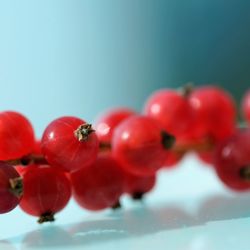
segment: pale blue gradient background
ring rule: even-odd
[[[139,110],[147,97],[154,89],[165,86],[178,86],[188,81],[192,81],[198,84],[209,82],[219,82],[230,89],[236,96],[240,96],[245,89],[249,86],[250,78],[249,68],[250,64],[250,39],[249,30],[250,18],[249,11],[250,1],[220,0],[153,0],[122,0],[52,0],[35,1],[31,0],[0,1],[0,104],[1,110],[10,109],[19,110],[25,114],[32,120],[39,135],[47,124],[56,117],[67,114],[80,116],[90,121],[101,111],[113,105],[120,105],[134,107]]]
[[[132,107],[140,110],[147,96],[155,89],[166,86],[178,86],[190,80],[198,84],[210,82],[218,82],[239,98],[250,82],[250,30],[250,1],[245,0],[100,0],[12,0],[0,1],[0,110],[10,109],[17,110],[27,115],[33,123],[39,136],[47,124],[56,117],[64,115],[76,115],[91,121],[98,113],[107,108],[120,105]],[[142,206],[133,204],[125,199],[125,208],[121,214],[112,214],[109,210],[94,215],[82,210],[72,202],[63,212],[57,215],[58,220],[54,228],[49,225],[40,226],[35,223],[35,219],[23,213],[19,209],[0,217],[0,249],[6,250],[51,249],[58,250],[64,247],[68,249],[163,249],[196,250],[249,249],[250,239],[249,209],[250,199],[249,195],[239,195],[226,190],[216,178],[212,170],[191,157],[181,164],[181,168],[173,172],[161,173],[158,186]],[[8,246],[4,242],[5,238],[12,243]]]

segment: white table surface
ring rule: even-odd
[[[250,195],[234,193],[226,189],[217,179],[212,169],[197,160],[194,156],[190,155],[183,160],[176,169],[169,171],[162,170],[159,174],[158,183],[153,192],[147,196],[143,203],[131,201],[128,197],[124,197],[122,201],[123,209],[115,212],[108,210],[97,213],[93,213],[80,209],[73,201],[60,213],[56,217],[56,222],[42,225],[36,224],[36,218],[27,215],[17,209],[8,214],[0,215],[0,250],[52,249],[56,250],[63,249],[74,249],[94,250],[103,249],[108,250],[117,249],[121,250],[140,249],[201,250],[250,250]]]

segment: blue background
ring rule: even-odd
[[[250,79],[249,67],[250,63],[250,40],[249,29],[250,17],[249,12],[250,2],[246,0],[237,1],[233,0],[156,0],[152,1],[146,0],[52,0],[35,1],[31,0],[0,1],[0,110],[12,109],[21,111],[31,119],[39,136],[51,120],[62,115],[76,115],[91,121],[97,114],[111,106],[116,105],[130,106],[140,110],[146,98],[154,89],[165,86],[179,86],[185,82],[192,81],[198,84],[210,82],[217,82],[228,88],[238,99],[249,85]]]
[[[28,116],[34,125],[39,137],[50,120],[63,115],[75,115],[92,121],[98,113],[112,106],[128,106],[140,110],[147,96],[156,89],[162,87],[178,86],[190,81],[198,84],[216,82],[228,89],[239,99],[250,83],[250,35],[249,31],[250,17],[249,13],[250,1],[245,0],[89,0],[0,0],[0,110],[17,110]],[[109,211],[93,214],[81,209],[72,201],[63,212],[58,214],[55,225],[37,225],[34,218],[25,214],[18,209],[0,217],[0,249],[8,250],[49,249],[126,249],[147,249],[167,247],[182,250],[249,249],[249,214],[250,198],[248,194],[239,195],[227,190],[216,178],[212,170],[191,156],[181,163],[181,167],[169,172],[163,171],[159,174],[159,182],[153,193],[146,200],[144,205],[137,205],[125,198],[125,207],[120,214],[114,214]]]

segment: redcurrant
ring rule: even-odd
[[[231,137],[227,139],[219,145],[215,152],[215,165],[217,173],[222,182],[229,187],[235,190],[242,191],[246,190],[250,190],[250,129],[243,130],[239,130],[236,134]]]
[[[188,95],[183,94],[181,91],[177,91],[168,89],[162,89],[152,94],[147,101],[144,109],[144,113],[148,116],[154,118],[161,124],[163,129],[176,136],[178,136],[189,131],[193,122],[194,112],[190,104],[188,99]]]
[[[22,180],[20,176],[13,166],[7,164],[3,162],[0,162],[0,213],[6,213],[12,210],[19,204],[21,196],[22,196],[23,189],[22,184]]]
[[[96,130],[96,133],[100,142],[104,144],[110,144],[112,139],[114,129],[124,120],[130,116],[134,115],[136,113],[135,112],[127,108],[119,108],[108,111],[101,116],[100,116],[94,126]]]
[[[54,167],[57,167],[66,171],[74,171],[83,167],[89,165],[94,162],[97,156],[99,145],[97,137],[90,124],[88,124],[84,121],[78,118],[72,117],[62,117],[57,119],[50,123],[44,132],[41,142],[42,151],[50,165]]]
[[[139,175],[153,175],[159,168],[163,166],[166,156],[165,148],[164,147],[166,142],[170,138],[166,137],[165,132],[162,132],[160,127],[154,119],[149,117],[137,115],[130,117],[121,123],[115,130],[112,142],[112,151],[113,155],[122,165],[125,169]]]
[[[124,177],[118,162],[113,159],[109,154],[100,154],[95,162],[90,166],[71,173],[71,177],[73,190],[73,195],[78,204],[84,208],[91,210],[99,210],[115,206],[119,203],[119,199],[123,192],[124,183]]]
[[[16,159],[31,153],[33,150],[35,142],[34,133],[31,123],[27,119],[27,118],[20,114],[16,112],[10,111],[6,111],[0,113],[0,158],[2,160]]]
[[[27,169],[23,175],[23,180],[24,190],[23,197],[20,203],[21,209],[27,213],[34,216],[38,216],[39,218],[38,222],[41,223],[54,220],[54,214],[58,212],[64,208],[67,204],[70,198],[71,194],[71,187],[70,182],[66,176],[63,172],[51,167],[47,165],[35,165],[27,167]]]

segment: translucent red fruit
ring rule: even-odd
[[[232,189],[240,191],[249,190],[250,188],[250,129],[246,129],[244,130],[239,130],[236,134],[231,137],[227,139],[219,145],[215,152],[215,158],[214,156],[216,172],[223,183]]]
[[[3,162],[0,162],[0,213],[6,213],[12,210],[19,204],[22,193],[22,179],[21,181],[20,176],[18,173],[14,168],[14,167]]]
[[[78,204],[82,207],[91,210],[99,210],[112,207],[116,205],[119,201],[119,199],[123,192],[123,185],[124,180],[123,173],[117,161],[114,160],[110,155],[106,154],[100,154],[95,162],[95,163],[86,168],[81,169],[75,172],[71,173],[71,177],[73,190],[73,195]]]
[[[130,117],[122,122],[116,129],[113,136],[112,143],[112,153],[115,158],[120,162],[124,169],[138,175],[153,175],[161,167],[162,167],[166,157],[165,155],[166,153],[164,146],[162,132],[160,127],[154,119],[149,117],[141,116],[138,115]]]
[[[200,137],[209,137],[213,140],[218,141],[222,140],[233,134],[235,130],[236,118],[236,110],[234,101],[232,97],[225,91],[215,86],[205,86],[194,89],[191,93],[189,97],[190,103],[195,111],[196,121],[193,125],[193,133],[198,133]]]
[[[118,108],[109,111],[100,116],[94,125],[96,133],[100,142],[103,143],[111,143],[113,132],[116,126],[121,122],[130,116],[134,115],[135,113],[134,111],[127,108]]]
[[[152,94],[147,101],[144,109],[144,113],[148,116],[153,118],[157,120],[159,124],[161,124],[163,129],[172,134],[176,136],[188,132],[190,129],[193,122],[194,117],[194,112],[189,102],[188,97],[184,95],[181,91],[177,91],[168,89],[162,89]]]
[[[86,122],[78,118],[74,117],[62,117],[57,119],[50,123],[44,132],[42,137],[41,144],[42,151],[45,157],[51,166],[60,168],[66,171],[74,171],[81,168],[91,164],[95,161],[98,152],[99,144],[96,134]]]
[[[124,175],[125,179],[124,184],[124,191],[129,194],[135,199],[139,199],[142,198],[143,195],[152,190],[155,185],[156,181],[156,175],[146,176],[141,176],[135,175],[130,172],[124,171]]]
[[[29,166],[23,174],[23,180],[24,190],[23,197],[20,203],[20,206],[22,210],[31,215],[36,216],[40,218],[38,222],[53,221],[54,219],[54,214],[58,212],[64,208],[67,204],[70,198],[71,194],[71,186],[70,182],[64,173],[64,172],[58,170],[47,165],[32,165],[34,166]]]
[[[20,114],[16,112],[10,111],[2,112],[0,114],[0,159],[3,160],[16,159],[28,154],[32,152],[35,143],[34,132],[31,123],[27,119],[27,118]]]
[[[249,89],[243,98],[242,105],[242,112],[244,117],[249,124],[250,122],[250,91]]]

